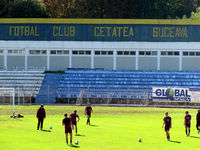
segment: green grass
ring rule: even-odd
[[[53,129],[49,132],[40,131],[36,130],[37,122],[35,114],[37,110],[38,106],[21,106],[24,118],[16,119],[9,118],[11,111],[11,106],[0,106],[0,150],[57,150],[70,149],[93,150],[163,150],[180,149],[195,150],[199,149],[200,136],[197,132],[195,126],[196,122],[195,118],[192,119],[191,134],[190,138],[185,136],[184,121],[184,115],[185,109],[151,108],[107,107],[93,107],[94,113],[91,119],[92,126],[86,126],[86,118],[84,114],[84,107],[62,106],[45,106],[47,113],[47,117],[44,122],[44,129],[49,130],[49,126],[53,126]],[[80,117],[80,121],[78,124],[78,133],[82,136],[76,136],[73,132],[73,141],[77,140],[79,141],[79,145],[75,147],[65,146],[65,139],[64,128],[62,125],[63,114],[66,113],[70,114],[75,109],[77,110]],[[165,133],[162,127],[163,119],[165,110],[166,112],[167,110],[172,118],[172,128],[170,131],[172,142],[166,141]],[[197,110],[193,109],[188,110],[193,117],[195,117]],[[138,142],[138,138],[142,138],[142,143]]]

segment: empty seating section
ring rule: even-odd
[[[64,75],[63,73],[57,90],[58,98],[76,98],[81,96],[89,98],[96,97],[106,98],[110,97],[121,98],[140,98],[148,93],[148,96],[151,97],[152,87],[183,87],[193,89],[200,89],[200,72],[181,72],[177,71],[177,72],[173,71],[167,72],[168,71],[163,72],[157,71],[111,71],[81,70],[66,70]]]
[[[55,103],[57,95],[56,90],[57,92],[57,87],[58,87],[61,75],[62,74],[56,73],[46,73],[39,92],[36,100],[35,103],[40,103],[41,105],[41,103],[45,104],[50,103]]]
[[[35,97],[36,97],[40,89],[42,82],[42,81],[44,77],[43,71],[0,71],[0,88],[15,88],[15,92],[17,96],[18,93],[22,93],[20,95]]]

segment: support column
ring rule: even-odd
[[[136,51],[136,55],[135,64],[135,70],[138,70],[138,63],[139,51]]]
[[[92,50],[91,53],[91,69],[94,69],[94,50]]]
[[[4,69],[7,70],[7,59],[8,49],[4,49]]]
[[[116,61],[117,51],[115,49],[113,52],[113,70],[116,70]]]
[[[69,50],[69,68],[72,68],[72,50]]]
[[[47,52],[47,70],[50,70],[50,50],[46,50]]]
[[[182,71],[182,51],[179,51],[179,71]]]
[[[28,59],[29,51],[26,47],[24,50],[25,60],[25,64],[24,69],[27,70],[28,70]]]
[[[160,51],[157,51],[157,70],[160,70]]]

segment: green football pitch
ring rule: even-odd
[[[20,108],[25,118],[16,119],[10,118],[12,111],[12,106],[4,106],[0,105],[0,150],[59,150],[70,149],[93,150],[166,150],[178,149],[185,150],[195,150],[199,149],[200,138],[200,134],[198,134],[195,126],[196,122],[195,118],[192,118],[191,131],[191,136],[187,137],[185,135],[184,121],[185,111],[188,110],[193,117],[195,117],[197,110],[195,109],[181,109],[159,108],[148,108],[138,107],[134,108],[128,107],[93,107],[93,112],[91,120],[91,126],[86,125],[86,117],[84,114],[84,107],[70,106],[45,106],[47,117],[44,122],[44,131],[36,130],[37,124],[36,112],[39,106],[21,106]],[[72,113],[76,109],[80,117],[80,121],[78,124],[78,137],[73,133],[73,141],[79,141],[79,145],[71,145],[67,146],[65,143],[65,139],[64,128],[62,124],[63,115]],[[162,127],[163,119],[165,111],[168,111],[170,116],[172,117],[172,128],[170,131],[171,137],[171,141],[166,141],[165,133]],[[137,142],[140,137],[143,142]],[[53,130],[48,128],[53,125]]]

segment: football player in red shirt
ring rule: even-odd
[[[70,144],[72,144],[72,129],[71,125],[72,127],[71,120],[71,119],[67,117],[67,114],[64,114],[64,118],[65,117],[62,122],[62,125],[65,126],[66,141],[66,145],[68,145],[68,132],[70,135]]]
[[[165,125],[165,130],[167,139],[169,142],[170,138],[169,131],[171,127],[171,118],[172,117],[168,116],[168,111],[167,113],[166,111],[165,116],[163,120],[164,121],[163,124],[162,129]]]
[[[187,110],[185,113],[185,117],[184,122],[186,135],[187,136],[191,135],[190,134],[191,118],[191,116]]]
[[[46,117],[46,113],[44,107],[44,106],[42,103],[40,107],[37,111],[36,117],[38,118],[38,122],[37,129],[38,131],[40,126],[41,130],[43,129],[43,122]]]
[[[200,122],[200,110],[198,110],[198,112],[196,116],[196,127],[198,131],[198,135],[200,132],[200,128],[199,130]]]
[[[73,130],[75,125],[75,131],[77,135],[77,121],[78,123],[80,119],[78,115],[77,116],[77,112],[78,111],[74,110],[74,113],[71,114],[70,117],[72,124]],[[75,119],[78,118],[78,121]]]
[[[86,124],[88,125],[89,124],[90,126],[90,120],[91,114],[93,111],[91,106],[89,102],[88,105],[85,109],[85,115],[87,115],[87,120]]]

